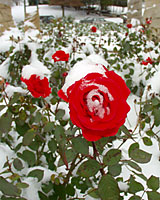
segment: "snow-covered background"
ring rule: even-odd
[[[160,93],[159,74],[160,76],[160,66],[158,63],[152,70],[152,65],[148,63],[148,68],[151,68],[151,72],[155,72],[153,76],[146,81],[145,76],[148,74],[145,70],[145,66],[142,66],[140,62],[138,62],[138,57],[135,57],[123,59],[123,63],[120,60],[119,64],[122,65],[129,63],[134,63],[134,73],[132,77],[133,82],[137,84],[141,82],[145,85],[144,93],[141,98],[135,94],[131,94],[128,99],[128,103],[132,109],[128,114],[125,126],[133,132],[139,119],[138,112],[139,114],[140,106],[134,102],[144,101],[145,101],[146,96],[150,96],[147,92],[148,85],[151,85],[151,89],[148,93]],[[126,37],[125,33],[119,33],[116,37],[114,29],[108,34],[101,36],[101,31],[97,30],[96,34],[89,37],[88,36],[76,37],[76,33],[71,26],[70,37],[68,39],[71,43],[67,47],[63,47],[63,50],[68,53],[72,54],[72,47],[75,45],[72,38],[76,38],[78,42],[83,44],[81,51],[74,54],[74,58],[86,58],[86,53],[90,55],[90,59],[98,64],[102,64],[107,67],[110,65],[105,59],[102,53],[101,53],[100,57],[94,55],[97,54],[93,45],[96,39],[97,44],[102,43],[104,48],[106,48],[108,52],[113,52],[115,47],[119,50],[120,47],[115,43],[116,39],[114,38],[118,37],[122,39]],[[40,40],[44,40],[45,41],[48,36],[44,36],[41,39],[37,38],[38,31],[29,31],[25,34],[17,28],[11,28],[11,30],[5,32],[3,36],[0,37],[1,43],[0,48],[1,52],[8,51],[11,45],[15,45],[15,48],[12,54],[18,50],[25,43],[27,43],[32,52],[30,63],[33,69],[33,73],[40,74],[38,75],[45,74],[50,77],[49,70],[37,58],[36,50],[40,45]],[[150,162],[146,164],[138,164],[142,169],[142,173],[148,178],[152,176],[160,177],[159,146],[159,142],[155,137],[151,137],[152,145],[147,147],[142,140],[146,130],[142,130],[139,138],[136,134],[135,141],[139,143],[141,149],[153,155]],[[45,167],[36,167],[36,169],[44,169],[44,178],[39,183],[36,178],[26,177],[24,178],[24,182],[29,184],[30,186],[24,190],[22,196],[29,200],[39,200],[38,193],[37,193],[40,188],[41,183],[49,180],[53,172]],[[6,161],[6,156],[9,160],[15,158],[15,153],[6,144],[2,143],[0,145],[0,173],[5,169],[3,167]],[[38,7],[40,15],[52,15],[57,18],[61,17],[62,13],[60,6],[52,6],[42,5]],[[155,49],[149,53],[143,51],[144,48],[157,48],[157,52],[159,52],[159,46],[155,47],[153,42],[148,42],[142,48],[140,55],[145,61],[149,56],[154,60],[158,59],[159,54],[160,53],[155,53]],[[12,7],[12,14],[16,25],[20,22],[24,20],[24,9],[23,5]],[[130,176],[130,170],[123,164],[121,175],[123,178],[124,182],[119,182],[119,187],[124,191],[128,189],[127,182]],[[66,7],[65,12],[66,17],[71,17],[75,18],[77,23],[78,21],[86,16],[85,11],[77,11]],[[124,159],[129,159],[128,154],[128,147],[133,143],[133,139],[129,139],[119,148],[122,150]],[[9,77],[7,65],[9,58],[0,65],[0,75],[7,80]],[[15,87],[11,85],[8,85],[5,91],[9,97],[15,92],[26,93],[21,87]],[[106,18],[105,16],[106,21],[120,24],[124,21],[120,18]],[[60,103],[59,108],[66,110],[66,117],[70,117],[67,103]],[[25,167],[21,172],[21,175],[27,174],[35,168],[29,168]],[[27,6],[27,12],[31,13],[36,10],[36,6]],[[129,34],[140,31],[142,27],[137,27],[129,30]],[[57,49],[53,47],[46,53],[49,58]],[[148,189],[142,178],[136,176],[136,180],[144,185],[145,189]],[[16,40],[19,36],[20,40],[19,45],[16,46],[14,40],[8,39],[13,36]],[[121,141],[117,140],[113,142],[113,148],[117,148],[121,143]],[[83,78],[84,70],[89,71],[82,66],[78,75]],[[141,191],[138,195],[143,196],[142,199],[147,200],[147,195]],[[27,76],[30,72],[23,70],[23,76]],[[117,71],[117,73],[123,77],[125,73],[122,71]],[[65,173],[65,168],[61,167],[58,172]],[[131,197],[128,195],[124,195],[124,200],[127,200]],[[109,34],[112,35],[110,44],[107,42],[109,38]],[[15,141],[17,138],[16,131],[10,134],[15,135]],[[94,198],[88,197],[84,199],[89,200]],[[77,78],[76,76],[72,78],[73,82]],[[156,127],[156,131],[159,132],[159,127]],[[93,25],[87,25],[88,29]],[[30,37],[34,41],[30,43]],[[1,115],[6,111],[2,110]],[[136,45],[134,41],[131,44]],[[56,109],[53,105],[53,110]],[[78,194],[82,197],[84,195]],[[137,129],[134,133],[136,133]]]

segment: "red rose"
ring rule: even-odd
[[[153,64],[154,61],[149,57],[145,60],[147,61],[142,61],[142,63],[140,64],[144,65]]]
[[[151,24],[152,22],[152,20],[147,20],[146,22],[147,24]]]
[[[113,136],[117,133],[119,128],[124,124],[126,116],[130,109],[129,105],[125,102],[130,93],[130,91],[121,77],[112,71],[106,70],[104,74],[99,73],[95,72],[93,73],[89,73],[84,77],[77,81],[73,85],[69,86],[66,92],[61,89],[58,93],[59,97],[68,102],[69,102],[70,114],[71,121],[77,126],[81,128],[83,136],[89,141],[94,141],[98,140],[103,137]]]
[[[54,59],[54,62],[61,61],[68,61],[69,59],[69,54],[64,52],[65,51],[59,50],[57,51],[55,51],[57,52],[52,55],[52,59]]]
[[[26,84],[28,89],[31,93],[33,96],[33,97],[37,98],[41,96],[44,98],[45,98],[50,95],[51,91],[51,88],[49,87],[49,83],[47,78],[45,76],[42,80],[39,75],[38,77],[36,74],[32,74],[34,75],[31,75],[29,79],[25,79],[22,77],[21,76],[21,81],[22,81]]]
[[[128,29],[129,28],[132,28],[132,24],[127,24]]]
[[[153,61],[149,56],[146,60],[148,63],[153,64]]]
[[[97,30],[98,29],[94,26],[92,26],[91,29],[92,32],[96,32]]]
[[[148,62],[144,61],[143,60],[141,64],[144,65],[148,65]]]
[[[152,18],[148,19],[150,18],[146,18],[146,24],[151,24],[152,22]]]
[[[69,73],[65,72],[61,75],[64,77],[66,77],[68,74]]]

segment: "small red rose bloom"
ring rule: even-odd
[[[91,29],[92,32],[96,32],[97,30],[98,29],[94,26],[92,26]]]
[[[52,55],[52,59],[54,59],[54,62],[61,61],[68,61],[69,59],[69,54],[64,52],[65,51],[59,50],[57,51],[55,51],[57,52]]]
[[[132,28],[132,24],[127,24],[128,29],[129,28]]]
[[[66,77],[68,74],[69,73],[65,72],[61,75],[64,77]]]
[[[28,79],[24,79],[26,78],[21,77],[21,81],[22,81],[26,84],[28,89],[31,93],[33,96],[33,97],[37,98],[41,96],[44,98],[45,98],[50,95],[51,91],[51,88],[49,87],[49,83],[47,78],[45,76],[43,79],[39,78],[41,77],[35,74],[34,74]]]
[[[148,19],[150,18],[146,18],[146,24],[151,24],[152,22],[152,18]]]
[[[61,89],[58,93],[59,97],[68,102],[69,102],[70,116],[72,123],[81,128],[83,136],[89,141],[96,141],[103,137],[113,136],[117,133],[119,128],[124,124],[128,112],[129,112],[130,108],[126,101],[130,93],[130,91],[121,77],[112,71],[108,71],[107,68],[105,74],[101,74],[96,72],[92,73],[88,73],[86,76],[75,82],[75,83],[68,87],[67,91],[65,92]]]
[[[142,33],[144,33],[144,29],[142,29],[138,30]]]
[[[151,24],[152,22],[152,20],[147,20],[146,22],[147,24]]]
[[[140,64],[144,65],[153,64],[154,61],[149,57],[145,60],[147,61],[142,61],[142,63]]]
[[[148,63],[153,64],[153,61],[149,56],[146,60]]]
[[[142,61],[141,64],[144,65],[148,65],[148,62],[144,61]]]

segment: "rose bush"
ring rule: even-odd
[[[44,98],[45,98],[50,95],[51,91],[51,88],[49,87],[49,83],[47,78],[45,76],[42,80],[41,77],[35,74],[32,74],[29,79],[24,79],[26,78],[21,77],[21,81],[25,83],[26,84],[28,89],[31,93],[33,96],[33,97],[37,98],[41,96]]]
[[[103,74],[95,72],[89,73],[85,76],[68,87],[66,90],[62,88],[58,93],[61,98],[69,103],[71,121],[77,126],[81,128],[83,136],[89,141],[96,141],[103,137],[113,136],[117,133],[119,128],[124,124],[126,116],[130,109],[129,105],[126,102],[127,97],[129,96],[130,92],[123,79],[113,71],[109,71],[104,67],[105,72]],[[72,78],[71,75],[67,80],[69,83]],[[100,66],[102,69],[102,65],[94,65],[93,68]]]
[[[55,51],[57,52],[52,55],[52,59],[54,59],[54,62],[61,61],[68,61],[69,59],[69,54],[64,52],[65,51],[59,50],[57,51]]]

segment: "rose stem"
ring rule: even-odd
[[[98,155],[99,157],[99,154],[96,148],[96,146],[94,142],[92,142],[93,150],[93,156],[95,160]]]

